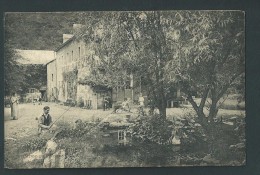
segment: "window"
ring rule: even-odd
[[[53,80],[53,73],[52,75],[52,82]]]
[[[73,50],[71,53],[71,59],[73,62]]]
[[[67,53],[67,59],[66,57],[67,63],[68,65],[69,61],[69,53]]]

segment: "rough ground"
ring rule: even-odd
[[[68,122],[72,124],[78,119],[86,120],[90,121],[99,118],[101,119],[107,115],[112,112],[112,110],[108,111],[96,110],[88,110],[75,107],[70,107],[57,104],[53,103],[43,103],[42,105],[24,104],[20,104],[19,107],[19,119],[17,120],[10,120],[10,113],[11,109],[9,108],[5,108],[5,128],[4,130],[5,134],[5,138],[15,138],[22,137],[30,135],[34,135],[37,134],[37,125],[38,121],[36,119],[37,116],[38,118],[42,115],[43,111],[43,107],[47,105],[50,106],[50,113],[54,121],[57,120],[62,114],[62,117],[58,120],[61,121]]]
[[[10,114],[11,108],[5,108],[4,113],[5,122],[4,125],[5,139],[13,138],[14,139],[37,134],[37,122],[36,117],[38,117],[42,114],[43,110],[42,110],[45,105],[51,106],[50,113],[54,121],[62,115],[62,117],[58,120],[73,124],[78,118],[84,121],[91,121],[99,119],[101,120],[113,111],[111,109],[107,111],[99,110],[91,110],[83,109],[76,107],[70,107],[57,104],[53,103],[44,103],[41,105],[37,105],[39,104],[34,105],[29,103],[30,104],[19,104],[19,115],[20,115],[18,120],[10,120]],[[186,108],[171,108],[167,109],[167,114],[170,118],[176,116],[182,116],[188,113],[192,113],[194,112],[191,107],[187,106]],[[233,110],[224,110],[220,109],[218,115],[220,116],[225,115],[223,116],[228,116],[228,115],[232,116],[236,115],[241,116],[245,116],[245,111]]]
[[[107,111],[99,110],[88,110],[75,107],[70,107],[52,103],[45,103],[42,105],[24,104],[20,104],[19,107],[20,116],[18,120],[10,120],[10,108],[5,108],[5,152],[5,168],[30,168],[41,167],[42,164],[34,164],[26,165],[21,161],[34,151],[42,148],[45,144],[46,140],[39,140],[37,133],[37,122],[36,117],[38,117],[42,114],[44,105],[50,106],[50,113],[55,121],[59,118],[57,123],[64,122],[64,124],[70,124],[73,126],[76,120],[80,119],[83,121],[99,121],[107,117],[112,111],[111,109]],[[135,158],[135,153],[128,149],[124,150],[120,153],[112,147],[103,150],[104,145],[104,141],[95,134],[94,135],[86,136],[88,140],[81,140],[81,136],[65,137],[58,140],[60,146],[66,147],[66,151],[65,166],[69,168],[84,167],[118,167],[141,166],[145,166],[140,164],[139,158]],[[186,106],[185,108],[175,108],[167,109],[167,114],[170,119],[177,116],[189,116],[189,113],[194,112],[190,106]],[[243,117],[246,113],[244,111],[230,110],[220,110],[218,115],[228,117],[236,115]],[[157,154],[157,151],[151,151],[154,152],[150,154],[153,161],[159,159],[156,156],[160,157],[163,151]],[[140,160],[144,160],[142,156],[146,156],[150,149],[149,148],[143,152]],[[176,160],[173,155],[174,160],[168,160],[173,162],[168,165],[176,165]],[[69,125],[58,125],[67,128]],[[109,115],[118,117],[119,115]],[[92,148],[97,151],[93,152]],[[128,160],[130,155],[131,161]],[[28,151],[27,148],[31,148]],[[35,146],[40,146],[36,148]],[[140,158],[139,152],[138,154]]]

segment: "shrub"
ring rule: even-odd
[[[131,133],[134,138],[140,140],[144,142],[154,142],[160,144],[167,144],[172,133],[171,125],[172,123],[160,117],[160,115],[156,114],[150,117],[147,117],[131,126],[128,131]]]
[[[20,141],[20,149],[23,151],[32,151],[40,149],[44,147],[47,141],[47,139],[45,138],[43,138],[36,136],[35,137],[25,138]]]

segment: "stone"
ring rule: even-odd
[[[57,151],[52,155],[48,156],[44,159],[43,168],[64,168],[65,162],[65,150],[61,149],[63,150],[59,150]]]
[[[36,160],[42,160],[43,158],[43,153],[39,150],[37,151],[36,151],[31,154],[27,157],[23,159],[24,164],[25,163],[29,163],[32,162]]]
[[[52,140],[48,140],[46,144],[46,148],[45,155],[51,155],[55,153],[58,146],[57,143]]]
[[[51,156],[51,168],[64,168],[65,160],[65,150],[62,149],[62,150],[57,151],[56,153]]]
[[[172,144],[175,145],[180,145],[181,143],[180,139],[174,136],[172,140]]]
[[[235,124],[232,122],[222,122],[227,125],[233,126]]]
[[[230,145],[229,149],[244,149],[245,148],[245,144],[243,143],[239,143],[235,145]]]
[[[237,120],[238,117],[234,116],[235,117],[232,117],[228,120],[232,121]]]
[[[49,156],[45,158],[43,164],[43,168],[50,168],[51,167],[51,163],[50,156]]]
[[[201,127],[201,124],[197,123],[195,123],[194,126],[197,127]]]

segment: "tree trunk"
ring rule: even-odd
[[[166,106],[165,101],[164,103],[162,99],[161,101],[161,105],[160,103],[159,110],[160,114],[163,119],[166,119]]]
[[[212,105],[211,103],[209,114],[208,119],[212,124],[214,122],[214,118],[215,118],[218,112],[217,105],[217,103],[218,101],[214,99],[212,99]]]
[[[204,109],[200,110],[196,111],[196,112],[198,116],[199,121],[202,126],[207,126],[208,122],[207,118],[204,113],[203,110]]]
[[[191,95],[188,95],[188,98],[187,98],[189,102],[190,102],[193,107],[193,108],[198,116],[199,121],[202,126],[207,126],[207,119],[203,111],[204,106],[200,105],[198,108],[198,106],[194,100],[193,99]]]

